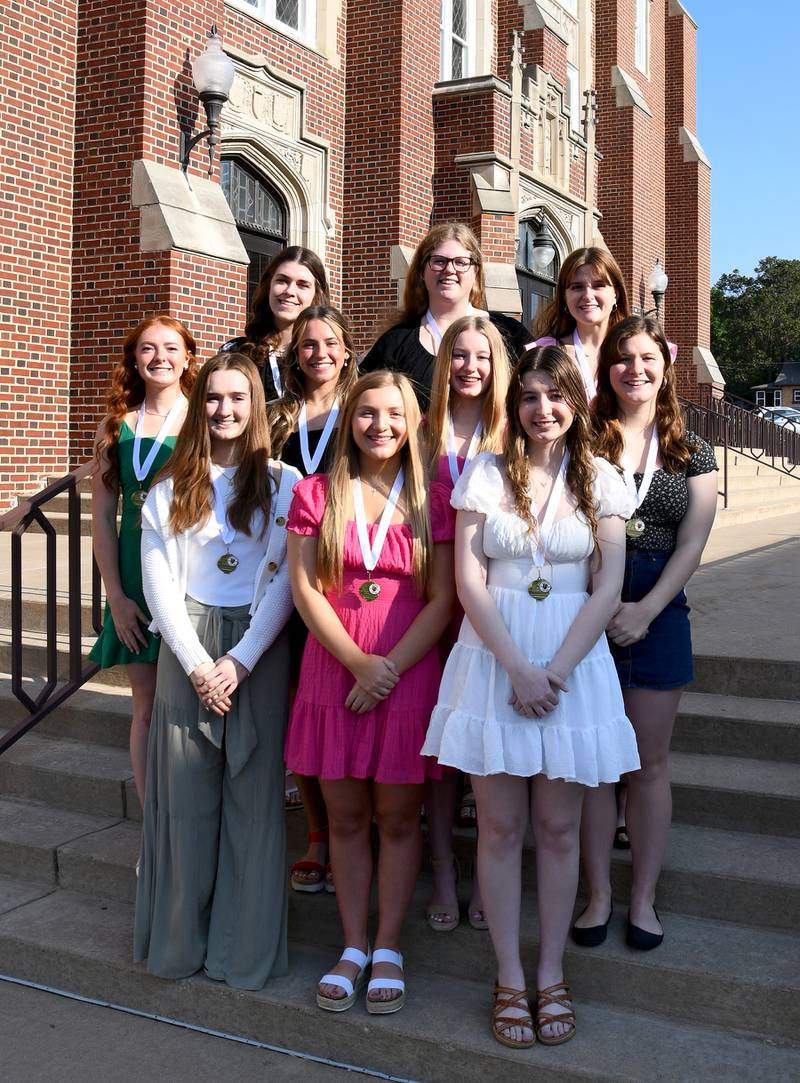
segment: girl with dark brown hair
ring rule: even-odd
[[[286,521],[297,471],[269,459],[269,437],[262,386],[255,364],[243,354],[220,353],[201,369],[173,456],[152,489],[142,510],[142,565],[145,596],[154,618],[151,628],[162,636],[148,757],[148,785],[145,798],[142,861],[135,916],[134,954],[158,977],[186,977],[202,967],[210,977],[239,988],[256,989],[287,969],[285,862],[282,748],[288,701],[288,643],[283,629],[292,605],[286,561]]]
[[[622,688],[627,713],[636,732],[642,768],[627,776],[626,824],[632,855],[632,878],[627,931],[627,945],[644,950],[656,948],[663,940],[663,929],[653,904],[671,820],[671,795],[668,770],[669,744],[682,688],[692,680],[692,647],[684,587],[699,563],[714,520],[717,498],[717,467],[711,447],[685,428],[676,392],[671,350],[659,323],[653,318],[636,316],[619,323],[605,339],[600,354],[597,397],[593,405],[596,451],[623,471],[636,508],[626,524],[627,551],[622,600],[606,628]],[[604,942],[612,910],[610,859],[616,819],[612,786],[602,786],[587,794],[582,832],[582,856],[590,891],[589,903],[572,928],[573,940],[586,947]]]
[[[232,350],[247,354],[256,364],[260,371],[267,404],[279,398],[283,395],[284,367],[284,354],[289,344],[293,325],[300,313],[310,305],[328,305],[330,300],[327,277],[323,263],[314,251],[301,246],[290,246],[278,253],[267,266],[253,296],[250,319],[246,325],[244,336],[230,340],[221,347],[223,353]]]
[[[124,341],[122,358],[113,371],[106,416],[98,428],[95,444],[96,465],[92,481],[92,525],[94,554],[105,586],[107,601],[102,632],[89,655],[102,669],[125,664],[131,688],[132,710],[130,752],[135,785],[140,803],[144,803],[147,743],[155,684],[159,641],[147,629],[150,619],[142,588],[140,511],[150,485],[171,454],[186,413],[186,400],[196,377],[195,340],[182,322],[164,314],[143,319]],[[117,511],[122,497],[122,519],[117,532]]]
[[[639,766],[634,734],[625,714],[618,682],[603,631],[618,603],[624,565],[624,520],[632,504],[615,469],[592,456],[588,405],[577,368],[560,346],[526,351],[512,374],[507,399],[508,426],[502,454],[480,454],[454,487],[451,503],[458,511],[456,530],[456,584],[466,617],[446,667],[422,753],[471,774],[479,819],[478,865],[485,912],[497,960],[492,1031],[498,1042],[516,1048],[565,1042],[575,1034],[575,1017],[562,963],[578,882],[580,814],[585,791]],[[519,945],[522,847],[530,823],[536,839],[537,895],[540,934],[535,1021],[531,1016]]]

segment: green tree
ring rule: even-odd
[[[742,275],[738,270],[722,275],[711,290],[711,344],[714,355],[726,379],[729,391],[752,399],[751,386],[773,380],[785,361],[800,359],[800,261],[767,257],[760,261],[752,277]]]

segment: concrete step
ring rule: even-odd
[[[720,499],[718,503],[714,529],[719,529],[747,524],[794,514],[800,511],[800,500],[785,500],[780,502],[761,505],[757,504],[738,506],[733,505],[724,510]]]
[[[785,484],[781,486],[771,480],[759,478],[754,478],[755,485],[751,486],[748,479],[739,479],[729,484],[729,507],[736,509],[754,506],[759,508],[772,506],[785,503],[795,505],[800,504],[800,493],[795,486]]]
[[[785,659],[737,657],[717,654],[694,654],[695,681],[689,687],[691,692],[708,693],[717,695],[756,698],[768,700],[798,700],[798,667],[796,661]],[[788,629],[776,629],[776,635],[782,636]]]
[[[741,475],[756,474],[769,478],[777,475],[793,477],[797,476],[797,467],[791,475],[785,475],[782,467],[784,464],[787,468],[791,465],[788,461],[784,462],[779,456],[774,460],[777,465],[773,466],[773,460],[771,456],[764,455],[759,449],[754,450],[752,457],[729,449],[728,454],[728,468],[729,474]],[[718,467],[722,470],[724,459],[724,450],[721,446],[714,449]]]
[[[48,521],[57,536],[68,535],[69,527],[69,515],[67,511],[51,511],[48,506],[45,513]],[[82,513],[80,519],[80,532],[82,536],[89,537],[92,533],[92,522],[90,514]],[[33,534],[45,533],[39,523],[35,522],[28,527],[28,533]]]
[[[43,506],[48,516],[51,512],[68,513],[69,509],[69,494],[65,492],[53,498]],[[82,514],[91,515],[92,499],[91,487],[85,488],[81,485],[79,488],[80,505]]]
[[[731,1033],[719,1016],[753,1025],[751,1006],[755,1006],[758,1027],[768,1004],[782,1027],[797,1026],[796,985],[785,964],[778,963],[776,974],[762,956],[746,954],[740,986],[730,980],[731,967],[718,967],[703,991],[703,1026],[670,1017],[638,1014],[642,1004],[658,1009],[642,995],[643,989],[663,987],[661,1002],[680,986],[683,971],[664,962],[658,967],[638,959],[630,970],[624,1010],[596,1002],[570,954],[567,967],[577,999],[578,1039],[555,1050],[538,1045],[524,1052],[503,1048],[489,1035],[488,1022],[491,977],[494,969],[487,936],[460,929],[451,937],[434,936],[421,925],[419,935],[404,938],[409,998],[403,1012],[379,1018],[366,1015],[362,1001],[341,1016],[320,1012],[313,1001],[316,983],[342,947],[332,898],[306,897],[305,908],[320,930],[313,948],[293,939],[294,918],[290,922],[290,973],[257,993],[240,992],[198,976],[175,982],[155,979],[130,962],[132,907],[123,903],[102,902],[61,890],[38,897],[28,886],[6,882],[0,893],[0,947],[6,972],[136,1008],[388,1073],[394,1078],[451,1083],[455,1071],[463,1083],[502,1079],[512,1083],[578,1081],[696,1081],[699,1073],[709,1080],[748,1081],[796,1078],[800,1068],[800,1052],[786,1043],[776,1044],[774,1025],[767,1040]],[[469,977],[431,969],[429,955],[435,937],[437,956],[470,968]],[[771,953],[786,948],[785,936],[752,946]],[[602,970],[609,951],[591,953],[591,969]],[[653,970],[653,982],[637,980],[640,970]],[[670,928],[678,950],[679,930]]]
[[[77,740],[120,748],[128,748],[131,714],[130,690],[127,685],[104,685],[91,680],[76,692],[63,705],[47,716],[37,725],[34,732],[38,736]],[[10,680],[0,678],[0,726],[7,726],[24,715],[24,710],[10,693]],[[30,690],[35,682],[29,681],[24,684]]]
[[[800,475],[796,476],[774,470],[766,471],[764,467],[759,471],[758,466],[753,470],[729,469],[729,488],[736,494],[755,491],[760,493],[779,492],[784,495],[800,499]]]
[[[23,630],[30,632],[45,632],[47,611],[44,590],[35,592],[29,591],[23,592]],[[67,634],[69,630],[69,619],[68,596],[65,591],[59,591],[57,597],[57,631],[62,634]],[[11,626],[11,601],[9,593],[2,593],[0,597],[0,629],[7,631]],[[91,596],[85,594],[81,608],[81,627],[85,634],[92,634]]]
[[[49,738],[29,732],[0,757],[0,792],[7,797],[15,797],[73,811],[122,819],[141,819],[141,810],[135,793],[128,750],[124,749]]]
[[[23,674],[33,678],[46,672],[47,656],[46,635],[41,632],[24,632],[23,637]],[[128,683],[124,667],[118,666],[99,671],[93,676],[92,680],[106,686],[127,687]],[[58,680],[63,681],[69,678],[69,662],[68,639],[63,635],[57,635]],[[10,673],[12,659],[10,630],[0,629],[0,672]],[[81,645],[84,665],[88,663],[88,655],[97,637],[93,634],[82,636]]]
[[[676,822],[723,829],[793,837],[800,837],[800,775],[795,764],[726,756],[715,756],[675,752],[670,754],[670,769],[673,797],[673,817]]]
[[[682,696],[671,747],[680,752],[716,754],[800,763],[800,700],[767,700],[747,697],[688,692]]]

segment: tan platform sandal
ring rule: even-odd
[[[537,1005],[536,1034],[539,1041],[545,1045],[555,1045],[562,1044],[573,1038],[576,1032],[576,1019],[569,987],[566,982],[562,981],[542,990],[537,991]],[[542,1029],[555,1023],[565,1024],[570,1028],[561,1035],[551,1037],[542,1034]],[[561,1013],[544,1012],[543,1009],[552,1005],[557,1005],[568,1010]]]
[[[493,991],[494,1001],[491,1018],[492,1033],[497,1041],[507,1047],[514,1049],[530,1048],[535,1042],[534,1026],[529,1007],[527,990],[516,990],[495,984]],[[508,1032],[515,1028],[523,1028],[531,1030],[531,1037],[527,1039],[512,1039],[507,1036]],[[506,1014],[509,1008],[514,1008],[529,1014],[515,1016]]]

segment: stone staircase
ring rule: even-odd
[[[404,941],[410,999],[402,1013],[380,1019],[366,1015],[361,1003],[340,1018],[317,1010],[313,985],[342,947],[334,897],[290,895],[290,974],[257,993],[234,991],[200,977],[172,983],[153,978],[131,962],[131,936],[140,811],[132,785],[127,748],[127,696],[122,688],[98,684],[85,688],[0,758],[0,970],[15,976],[385,1073],[394,1078],[431,1081],[530,1080],[532,1070],[541,1080],[656,1081],[799,1079],[800,1075],[800,712],[794,664],[706,656],[697,660],[697,682],[683,697],[672,757],[675,823],[658,898],[667,936],[661,949],[643,955],[624,946],[625,897],[630,869],[628,854],[614,852],[613,882],[617,906],[606,945],[594,950],[567,948],[566,972],[576,995],[579,1036],[561,1048],[513,1052],[494,1042],[487,1028],[494,960],[488,935],[463,926],[449,936],[429,932],[422,915],[429,883],[423,875],[408,916]],[[526,851],[522,939],[530,974],[537,944],[532,852]],[[287,815],[291,857],[302,852],[303,816]],[[0,690],[0,725],[19,716],[6,688]],[[463,869],[469,867],[472,837],[464,831],[455,840]]]
[[[719,496],[715,529],[800,512],[800,466],[791,476],[753,458],[728,450],[728,508],[723,507],[723,498]],[[723,463],[724,449],[717,446],[715,453],[721,472]]]

